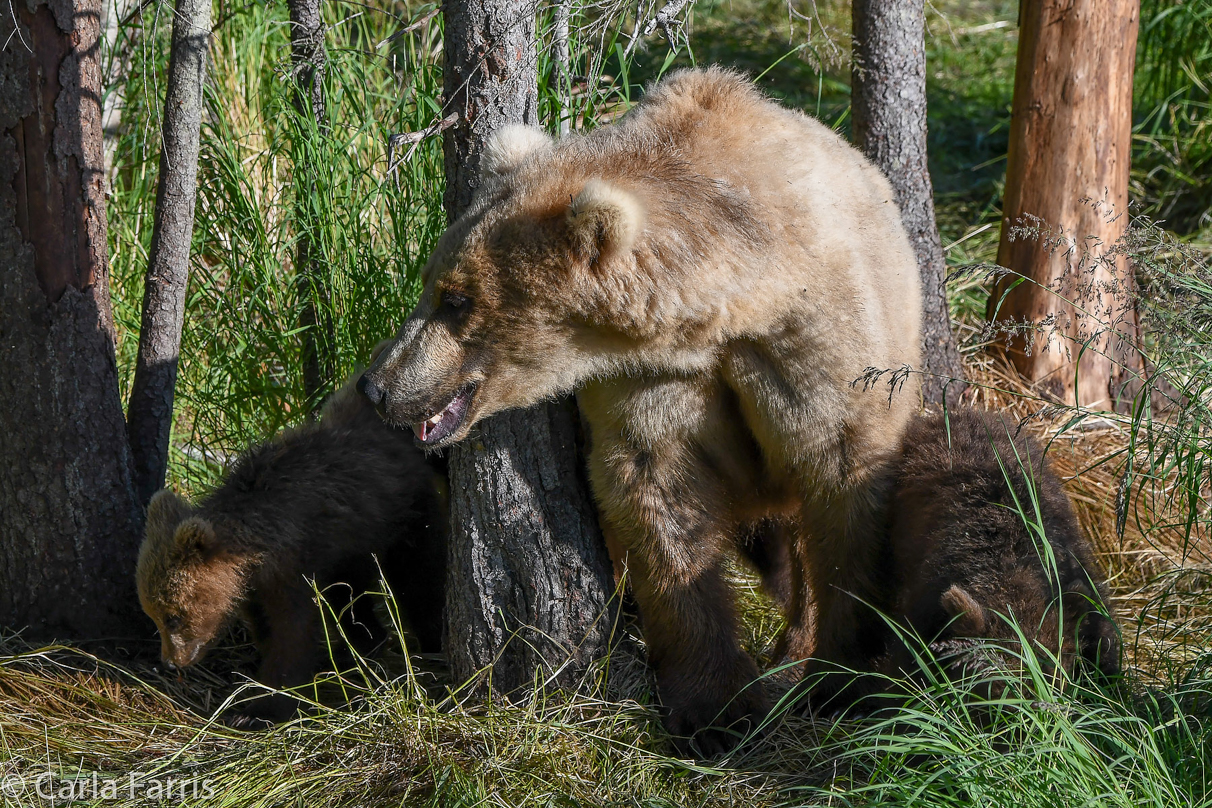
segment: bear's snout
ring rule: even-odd
[[[359,378],[356,384],[357,391],[367,398],[375,407],[381,416],[384,414],[384,410],[386,398],[386,391],[378,385],[369,377],[369,373],[363,373]]]

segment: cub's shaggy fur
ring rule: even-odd
[[[865,658],[874,628],[858,600],[870,601],[891,460],[919,396],[914,388],[855,384],[868,368],[897,370],[919,361],[919,272],[888,183],[878,170],[826,126],[766,99],[737,74],[714,69],[681,72],[661,82],[617,124],[554,142],[534,130],[508,129],[485,148],[482,183],[470,208],[448,229],[425,268],[423,296],[396,339],[363,376],[362,388],[392,422],[412,425],[421,443],[439,447],[464,438],[479,419],[574,389],[591,429],[590,476],[613,557],[626,560],[672,733],[686,737],[705,727],[753,721],[768,709],[754,663],[739,646],[724,559],[761,524],[794,525],[786,653],[852,665]],[[699,739],[707,751],[729,740],[721,732]]]
[[[160,630],[164,662],[183,668],[199,661],[238,614],[249,624],[263,661],[256,679],[277,689],[309,682],[321,661],[325,636],[309,579],[313,579],[342,619],[347,636],[366,651],[386,636],[367,598],[353,599],[377,587],[381,568],[424,651],[437,651],[440,645],[445,557],[444,518],[433,475],[408,433],[385,425],[365,399],[349,387],[333,396],[319,422],[292,429],[244,453],[223,483],[196,507],[170,491],[161,491],[152,499],[137,568],[138,591],[143,608]],[[295,708],[292,699],[259,699],[246,714],[279,721]]]
[[[1013,428],[997,417],[961,408],[948,415],[915,418],[905,436],[890,513],[890,555],[897,621],[941,653],[961,652],[952,663],[961,668],[974,660],[962,652],[966,640],[989,639],[1013,646],[1020,638],[1005,618],[1013,618],[1044,664],[1054,656],[1070,671],[1079,656],[1108,674],[1118,670],[1119,638],[1113,621],[1104,614],[1108,603],[1104,578],[1056,476],[1046,466],[1040,446],[1023,434],[1011,439]],[[887,656],[879,666],[892,673],[918,670],[911,648],[890,635]]]

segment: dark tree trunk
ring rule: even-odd
[[[568,399],[493,417],[449,453],[452,531],[445,645],[456,681],[463,681],[494,660],[492,687],[505,694],[530,685],[538,668],[544,680],[568,660],[555,679],[562,684],[573,684],[590,662],[605,653],[613,626],[612,571],[576,454],[576,406]],[[445,0],[445,94],[461,122],[444,134],[447,179],[446,208],[452,221],[469,203],[475,190],[482,146],[493,131],[509,123],[536,123],[536,52],[534,8],[504,0]]]
[[[174,18],[159,168],[159,180],[149,264],[146,274],[138,356],[126,423],[134,462],[136,487],[140,503],[145,505],[153,493],[164,486],[173,418],[174,389],[177,373],[194,219],[201,119],[211,21],[211,0],[179,0]]]
[[[300,325],[303,329],[302,362],[304,390],[310,411],[316,409],[325,393],[332,389],[337,370],[335,328],[331,312],[331,293],[329,275],[318,239],[312,201],[320,178],[313,163],[312,136],[325,136],[328,129],[323,81],[326,67],[325,33],[320,0],[288,0],[291,28],[292,72],[295,83],[295,105],[298,115],[293,153],[293,180],[296,197],[295,220],[297,242],[295,264],[298,289],[301,300]]]
[[[1002,345],[1012,363],[1027,379],[1065,403],[1104,409],[1127,409],[1140,379],[1139,328],[1134,303],[1134,280],[1126,257],[1111,250],[1126,228],[1132,128],[1132,85],[1139,20],[1139,0],[1023,0],[998,263],[1016,273],[999,279],[989,299],[989,319],[1020,325],[1035,324],[1039,330],[1010,329],[1002,335]],[[1044,228],[1049,237],[1016,234],[1012,228],[1022,224]]]
[[[108,289],[99,52],[101,0],[49,4],[16,2],[0,24],[6,47],[0,55],[0,384],[0,626],[28,629],[30,636],[94,637],[139,631],[132,571],[143,519],[136,497],[117,381],[112,317]]]
[[[964,389],[962,364],[951,327],[945,292],[946,267],[933,204],[933,191],[927,163],[927,127],[924,0],[853,0],[853,26],[852,114],[855,143],[888,176],[917,258],[923,292],[922,359],[924,367],[923,396],[928,403],[941,404],[944,393],[952,404]]]

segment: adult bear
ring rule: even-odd
[[[361,388],[391,422],[411,425],[420,444],[437,448],[460,440],[485,416],[574,390],[591,430],[590,477],[608,542],[616,560],[625,556],[671,733],[686,738],[702,728],[753,722],[768,708],[755,664],[739,646],[725,558],[761,519],[796,525],[786,651],[844,665],[864,659],[879,631],[865,602],[881,605],[885,594],[872,591],[891,460],[919,396],[914,388],[858,382],[868,368],[899,370],[919,361],[920,288],[916,263],[888,183],[878,170],[826,126],[767,100],[740,76],[721,69],[679,72],[659,84],[617,124],[556,142],[534,129],[510,127],[486,146],[481,186],[471,206],[445,233],[424,269],[422,298],[392,344],[362,377]],[[698,740],[707,752],[729,741],[716,731]]]

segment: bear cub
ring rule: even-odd
[[[1020,638],[1003,617],[1013,617],[1045,667],[1055,657],[1070,674],[1080,658],[1109,676],[1119,671],[1119,634],[1108,612],[1105,579],[1057,477],[1047,468],[1040,446],[1026,435],[1010,436],[1015,428],[995,416],[958,408],[944,416],[920,416],[912,421],[903,441],[889,513],[888,573],[894,595],[892,618],[910,636],[920,636],[937,656],[948,658],[947,669],[954,676],[986,664],[971,650],[977,640],[991,640],[1012,651]],[[889,629],[885,657],[873,667],[900,676],[919,669],[911,648]]]
[[[248,624],[262,660],[256,680],[280,690],[308,683],[323,661],[325,633],[309,577],[325,595],[354,646],[365,654],[387,637],[365,592],[377,589],[381,570],[424,652],[440,650],[446,557],[445,518],[438,480],[408,432],[384,424],[368,401],[348,385],[326,403],[319,421],[291,429],[243,453],[220,486],[195,507],[169,490],[159,491],[151,501],[136,573],[141,604],[161,632],[163,662],[180,669],[199,662],[238,616]],[[269,696],[254,700],[233,720],[238,724],[285,720],[298,707],[293,698]]]

